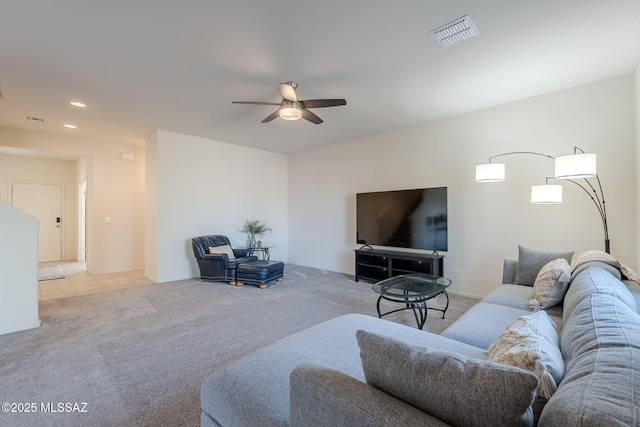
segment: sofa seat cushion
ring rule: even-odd
[[[201,387],[201,405],[204,412],[220,425],[265,426],[288,426],[290,375],[294,368],[303,363],[317,363],[342,372],[361,381],[365,380],[355,332],[360,329],[394,337],[416,344],[446,349],[468,356],[482,359],[486,357],[486,351],[433,334],[375,317],[357,314],[349,314],[332,319],[291,335],[253,352],[229,364],[206,379]]]
[[[389,337],[359,330],[357,336],[367,383],[452,425],[483,426],[489,423],[493,426],[533,426],[532,405],[538,383],[537,377],[528,371],[489,361],[465,357],[461,354],[431,347],[419,346]]]
[[[530,309],[525,310],[491,303],[487,303],[483,301],[468,309],[460,318],[441,333],[442,336],[487,350],[496,340],[505,329],[521,316],[532,314]]]
[[[529,301],[533,298],[534,292],[533,288],[529,286],[509,284],[504,284],[491,291],[481,302],[496,304],[519,309],[531,313],[532,311],[529,305]],[[560,331],[561,325],[563,308],[561,304],[544,309],[556,324],[556,326]]]
[[[529,286],[510,284],[503,284],[490,292],[481,302],[490,303],[501,305],[531,312],[531,310],[528,305],[529,301],[533,296],[533,288]]]
[[[618,299],[624,303],[634,311],[637,311],[636,301],[625,284],[615,277],[608,271],[599,267],[589,267],[580,272],[572,281],[565,297],[563,305],[563,324],[571,316],[574,309],[581,301],[588,298],[593,294],[605,294],[610,295]]]
[[[560,337],[560,343],[566,366],[565,375],[553,397],[547,403],[540,417],[540,425],[578,425],[583,427],[640,425],[640,315],[614,296],[603,294],[594,294],[580,301],[565,325]]]

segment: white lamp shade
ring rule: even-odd
[[[558,204],[562,202],[562,185],[538,185],[536,186],[532,186],[531,191],[531,203],[538,204]]]
[[[555,179],[572,179],[587,178],[596,176],[597,172],[596,159],[596,154],[581,154],[574,154],[555,158]]]
[[[291,107],[292,108],[288,107],[284,108],[279,109],[279,115],[282,119],[287,120],[296,120],[300,119],[302,115],[302,111],[299,109]]]
[[[476,166],[476,182],[497,182],[505,180],[505,165],[501,163],[490,163],[488,164],[482,164]]]

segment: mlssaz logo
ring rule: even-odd
[[[87,413],[87,402],[73,403],[61,403],[63,402],[55,403],[49,402],[47,403],[41,403],[41,412],[45,412],[56,413],[58,412],[69,413],[75,412],[80,413]]]

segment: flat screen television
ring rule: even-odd
[[[360,244],[440,251],[448,251],[447,202],[447,187],[430,188],[362,193],[357,193],[356,198],[357,222],[357,242]]]

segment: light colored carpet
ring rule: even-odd
[[[53,265],[48,265],[42,266],[38,268],[38,281],[44,281],[51,280],[60,279],[65,277],[63,270],[60,265],[56,264],[51,264]]]
[[[36,413],[0,413],[0,426],[198,426],[200,414],[200,385],[208,375],[245,354],[299,330],[340,315],[355,312],[376,316],[376,296],[367,282],[355,282],[346,275],[286,264],[284,282],[271,285],[266,291],[253,286],[233,287],[226,284],[189,280],[116,290],[110,292],[40,302],[42,326],[36,329],[0,336],[0,397],[3,402],[36,403]],[[453,295],[445,321],[433,310],[424,329],[439,333],[478,300]],[[42,413],[40,404],[77,403],[86,402],[86,413]],[[413,315],[408,311],[391,315],[388,319],[416,327]]]

